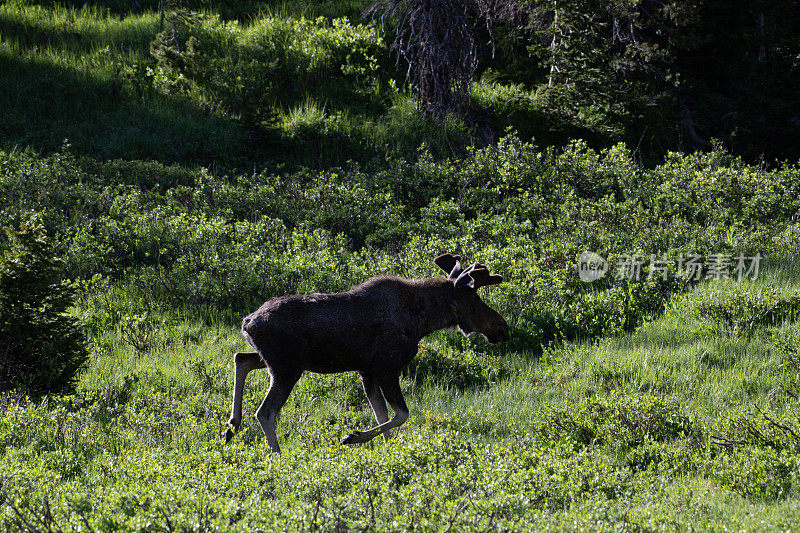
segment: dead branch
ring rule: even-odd
[[[468,96],[469,84],[477,67],[478,53],[475,38],[468,22],[466,4],[461,0],[384,0],[377,2],[365,11],[365,15],[377,17],[384,21],[394,18],[396,36],[390,48],[400,63],[401,57],[409,66],[405,77],[417,91],[418,105],[423,112],[432,116],[441,124],[449,113],[463,113]]]

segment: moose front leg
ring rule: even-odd
[[[280,453],[280,448],[277,440],[276,427],[276,421],[281,409],[286,402],[294,386],[302,373],[302,371],[280,371],[271,367],[271,381],[270,388],[264,400],[256,411],[255,417],[260,425],[265,436],[272,451],[276,453]]]
[[[242,400],[245,381],[248,373],[252,370],[263,368],[266,366],[257,352],[240,353],[234,355],[235,370],[233,398],[230,418],[224,436],[226,443],[230,441],[241,424],[242,412]]]
[[[377,426],[366,431],[355,431],[341,440],[341,444],[352,444],[368,442],[378,435],[384,434],[394,428],[402,425],[408,418],[409,412],[400,387],[399,380],[399,374],[394,374],[390,375],[379,375],[375,376],[378,385],[381,391],[383,396],[395,412],[395,416],[391,420],[381,423]]]

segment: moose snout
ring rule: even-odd
[[[490,332],[488,332],[485,336],[490,344],[495,344],[507,341],[510,339],[508,324],[504,323],[499,325]]]

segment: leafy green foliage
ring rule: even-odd
[[[640,280],[617,279],[613,270],[620,253],[668,255],[673,261],[688,253],[765,254],[772,250],[790,251],[796,229],[791,221],[800,208],[783,185],[797,173],[791,166],[764,173],[722,153],[675,157],[651,171],[638,167],[624,145],[599,153],[578,142],[561,153],[540,149],[509,134],[495,148],[473,150],[467,158],[436,161],[428,154],[390,170],[371,172],[358,168],[223,177],[204,169],[189,170],[149,163],[99,162],[74,157],[69,149],[45,158],[29,153],[0,155],[0,193],[6,201],[0,208],[12,219],[40,209],[49,231],[60,233],[69,270],[89,280],[95,273],[127,280],[149,305],[221,305],[246,310],[270,295],[344,289],[379,271],[414,277],[433,273],[429,258],[448,248],[492,264],[510,281],[492,291],[494,300],[532,340],[587,338],[629,331],[661,309],[670,295],[686,287],[672,272],[666,278],[643,271]],[[576,260],[582,251],[591,249],[609,259],[611,270],[604,279],[588,284],[577,279]],[[748,175],[735,194],[723,192],[736,172]],[[767,222],[761,213],[769,204],[778,215]],[[678,194],[680,190],[706,191],[712,187],[717,193]]]
[[[701,314],[710,318],[720,321],[735,332],[748,331],[759,325],[771,325],[786,320],[794,320],[800,307],[800,296],[796,295],[784,297],[777,288],[771,291],[759,293],[750,293],[734,291],[715,295],[707,301],[701,302],[698,309]]]
[[[622,448],[639,446],[648,442],[658,442],[674,439],[690,439],[699,440],[700,434],[676,402],[645,394],[622,394],[613,392],[605,397],[589,399],[572,406],[568,410],[558,409],[551,409],[540,414],[537,424],[546,438],[555,440],[568,439],[580,445],[595,444],[599,445],[608,444]]]
[[[478,387],[488,387],[508,376],[508,367],[495,357],[477,353],[473,350],[455,350],[451,347],[426,345],[421,347],[417,355],[404,371],[413,381],[423,383],[427,381],[435,383],[443,387],[463,390]]]
[[[73,290],[63,279],[64,272],[63,263],[53,255],[53,248],[42,228],[34,222],[23,223],[19,231],[6,228],[10,246],[0,258],[0,391],[19,387],[32,394],[64,390],[74,385],[77,371],[87,362],[85,339],[76,319],[66,314],[73,301]]]
[[[190,13],[185,15],[180,12],[172,16],[168,29],[158,36],[152,47],[152,53],[156,60],[154,71],[154,88],[163,93],[189,96],[208,111],[234,117],[249,125],[269,126],[275,119],[270,115],[276,102],[289,107],[309,97],[323,101],[333,101],[345,106],[379,96],[381,85],[386,83],[379,70],[384,57],[381,39],[374,25],[352,25],[345,19],[335,19],[329,23],[321,17],[316,20],[265,18],[246,27],[233,23],[223,23],[216,17]]]
[[[471,106],[493,109],[490,129],[451,119],[439,129],[419,114],[385,59],[383,27],[336,18],[359,11],[358,1],[213,4],[191,1],[189,16],[169,21],[160,35],[156,3],[140,1],[141,14],[114,0],[74,8],[74,2],[11,0],[0,5],[0,220],[24,230],[0,239],[4,273],[14,272],[26,285],[0,285],[0,329],[11,308],[6,295],[34,296],[41,287],[40,306],[76,305],[50,321],[85,326],[89,359],[76,377],[75,395],[46,395],[30,400],[10,391],[0,397],[0,529],[17,530],[439,530],[585,530],[797,529],[798,515],[798,298],[800,222],[798,165],[751,164],[719,146],[697,154],[670,153],[645,167],[651,143],[677,133],[670,101],[675,79],[657,77],[684,59],[675,53],[713,44],[677,42],[695,5],[668,3],[675,18],[665,22],[651,2],[635,2],[562,18],[565,40],[583,49],[559,49],[564,66],[549,89],[537,87],[549,74],[545,57],[508,52],[551,43],[529,32],[497,29],[497,61],[479,59],[483,79],[470,87]],[[233,353],[247,349],[239,331],[241,316],[277,294],[343,290],[379,272],[411,277],[439,275],[430,259],[445,250],[483,262],[506,278],[480,295],[509,320],[512,340],[497,347],[450,331],[426,338],[401,382],[412,416],[392,439],[346,449],[337,444],[345,434],[375,425],[356,373],[303,375],[281,413],[278,432],[285,456],[269,456],[253,412],[270,387],[267,372],[255,371],[247,378],[242,426],[234,444],[224,448],[218,439],[229,411]],[[756,255],[764,255],[758,279],[692,281],[643,269],[639,281],[614,274],[625,253],[678,259],[693,254]],[[610,271],[592,284],[579,279],[576,262],[586,249],[608,258]],[[607,48],[613,18],[632,23],[638,39]],[[715,123],[689,98],[699,133]],[[12,320],[14,331],[32,332],[43,312],[26,321]],[[64,338],[25,341],[26,355]],[[779,3],[748,6],[766,11],[766,34]],[[746,124],[750,111],[720,120]],[[733,47],[752,39],[745,32],[730,38]],[[558,2],[562,9],[590,6],[585,2]],[[743,147],[758,128],[740,132]],[[27,224],[36,219],[50,238]],[[632,136],[629,146],[608,141]],[[29,357],[22,366],[46,367]]]

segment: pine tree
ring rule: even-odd
[[[86,340],[77,320],[65,313],[73,303],[74,291],[62,278],[64,272],[62,262],[54,254],[52,245],[41,226],[30,222],[22,224],[18,231],[5,227],[11,247],[0,256],[0,390],[20,388],[33,395],[64,390],[73,387],[76,374],[87,360]]]

